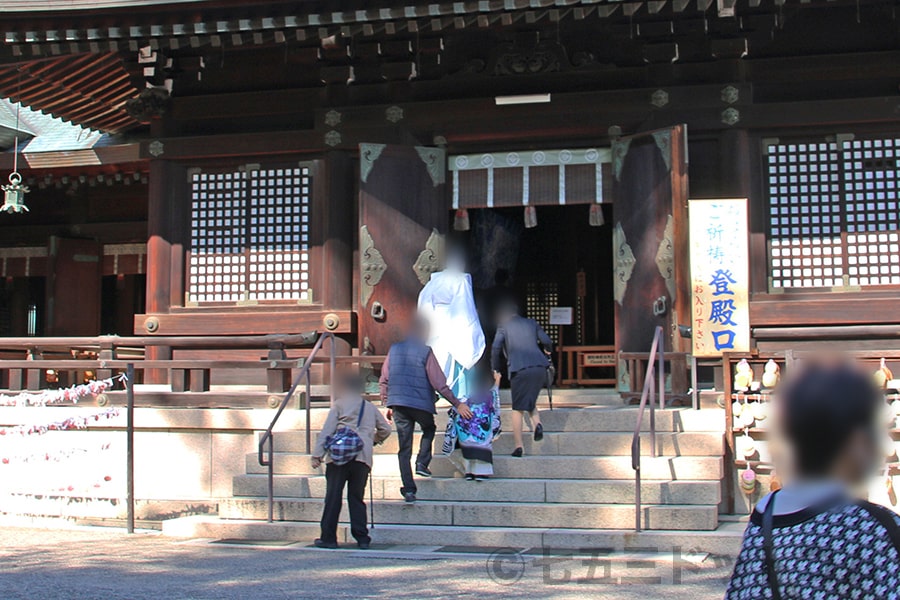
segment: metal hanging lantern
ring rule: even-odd
[[[13,169],[8,178],[10,184],[0,186],[4,193],[4,201],[2,206],[0,206],[0,212],[15,213],[30,212],[25,203],[25,195],[29,190],[28,186],[22,185],[22,178],[18,171],[19,141],[19,119],[22,100],[21,95],[21,71],[18,76],[18,83],[15,118],[15,129],[13,159]]]
[[[14,171],[9,175],[9,185],[4,185],[0,187],[4,192],[4,203],[0,208],[0,212],[17,213],[29,212],[28,208],[25,204],[25,195],[29,190],[28,186],[22,185],[22,177],[18,172]]]

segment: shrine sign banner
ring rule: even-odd
[[[693,355],[697,357],[719,357],[725,352],[746,352],[750,350],[748,222],[746,199],[689,199],[689,222],[691,277],[691,318]]]

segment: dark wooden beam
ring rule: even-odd
[[[717,88],[740,81],[762,84],[796,85],[799,79],[805,82],[831,82],[892,79],[896,77],[896,65],[900,60],[900,51],[838,53],[833,56],[799,56],[772,58],[724,59],[718,61],[614,68],[595,66],[529,76],[502,77],[457,75],[429,81],[398,82],[347,87],[340,95],[345,105],[388,104],[415,98],[420,101],[434,101],[442,98],[458,100],[540,91],[575,94],[578,90],[640,90],[650,87],[673,88],[706,85]],[[175,103],[172,115],[175,120],[247,119],[257,115],[296,115],[299,107],[327,106],[333,95],[324,87],[218,94],[216,103],[210,103],[208,95],[180,97]]]
[[[17,246],[28,245],[41,246],[45,245],[49,236],[54,234],[94,238],[107,243],[119,243],[142,242],[147,239],[147,222],[131,222],[87,223],[75,225],[67,223],[60,224],[34,225],[23,226],[5,219],[0,230],[0,237],[4,246]],[[28,199],[26,195],[26,204]]]
[[[833,294],[829,296],[810,299],[785,294],[782,298],[768,298],[764,300],[750,300],[750,314],[751,324],[753,328],[776,327],[794,327],[801,326],[812,327],[846,325],[860,325],[898,322],[895,297],[873,297],[861,294],[845,295]]]
[[[74,152],[69,151],[47,152],[40,153],[41,159],[51,159],[57,156],[65,166],[59,166],[49,171],[57,175],[70,174],[70,175],[106,173],[115,172],[114,165],[129,171],[147,172],[149,168],[146,160],[141,160],[140,153],[141,145],[135,141],[130,143],[98,147],[86,151],[82,150]],[[7,170],[13,167],[13,156],[10,152],[0,153],[0,170]],[[31,169],[28,174],[42,174],[41,169]],[[99,158],[100,164],[95,163]],[[20,154],[20,168],[22,159]]]
[[[789,102],[754,105],[741,102],[730,105],[709,100],[709,88],[700,88],[693,97],[689,89],[673,90],[673,97],[696,98],[692,106],[688,100],[657,109],[649,104],[650,91],[610,93],[620,95],[620,101],[605,102],[606,93],[555,96],[550,104],[513,107],[496,107],[491,100],[451,101],[403,105],[404,119],[397,127],[383,123],[384,106],[347,108],[347,122],[341,126],[339,148],[353,151],[362,142],[395,142],[399,132],[408,132],[407,138],[429,146],[434,135],[444,136],[449,141],[451,151],[486,150],[493,146],[553,143],[589,145],[605,142],[610,126],[619,125],[626,134],[686,122],[693,132],[730,130],[733,126],[723,121],[723,110],[731,107],[738,111],[738,127],[773,132],[803,128],[839,126],[852,129],[863,124],[900,123],[900,96],[851,99],[823,100],[812,105],[807,102]],[[331,150],[321,129],[262,133],[231,134],[164,139],[165,157],[170,160],[200,160],[229,157],[316,154]],[[641,102],[624,103],[624,98],[643,98]],[[149,142],[145,142],[141,154],[149,154]]]
[[[275,332],[290,334],[325,330],[325,317],[330,314],[337,314],[339,325],[333,332],[340,334],[352,334],[355,330],[355,320],[352,312],[348,310],[336,310],[317,308],[302,308],[289,312],[271,312],[259,307],[248,307],[238,318],[231,312],[215,312],[207,310],[198,310],[174,314],[140,314],[135,316],[135,330],[138,335],[158,334],[163,335],[266,335]],[[146,325],[149,318],[155,319],[159,327],[153,332],[148,331]]]

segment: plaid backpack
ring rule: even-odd
[[[326,438],[325,447],[326,451],[331,455],[332,463],[339,466],[352,462],[362,451],[364,447],[364,443],[357,431],[347,426],[340,426],[335,432],[335,434]],[[366,402],[363,398],[360,408],[356,428],[358,431],[365,409]]]

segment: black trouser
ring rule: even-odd
[[[366,486],[370,471],[370,467],[365,463],[355,460],[343,465],[336,465],[330,462],[326,466],[326,490],[323,513],[321,521],[321,533],[320,538],[327,543],[337,542],[337,528],[342,505],[342,497],[344,488],[346,483],[351,527],[351,533],[358,542],[369,542],[370,538],[368,534],[366,508],[364,497]]]
[[[408,492],[417,493],[417,488],[414,480],[410,462],[412,453],[414,428],[417,423],[423,432],[415,465],[428,467],[432,458],[432,448],[436,430],[435,418],[432,413],[417,409],[399,406],[391,407],[393,411],[393,418],[397,432],[399,448],[398,457],[402,482],[401,495]]]

